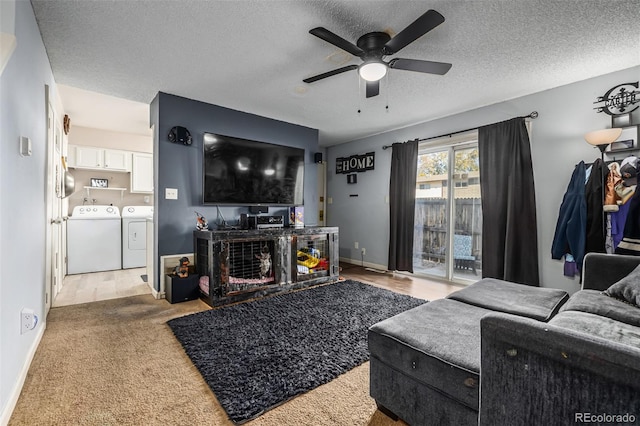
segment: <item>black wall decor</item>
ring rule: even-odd
[[[374,169],[375,157],[375,152],[371,152],[360,155],[353,155],[349,157],[340,157],[336,159],[336,174],[347,174],[355,172],[363,172]]]
[[[357,174],[353,173],[354,174],[348,174],[347,177],[347,183],[350,184],[356,184],[357,182]]]
[[[633,111],[639,107],[640,100],[639,81],[635,82],[625,83],[616,86],[608,90],[603,96],[599,96],[594,104],[598,105],[594,108],[598,113],[603,112],[611,116],[629,113]]]
[[[314,162],[317,163],[322,163],[322,153],[320,152],[318,152],[314,154]]]

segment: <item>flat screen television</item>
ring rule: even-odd
[[[285,206],[298,206],[303,204],[304,172],[304,149],[209,133],[204,133],[203,144],[203,204]]]

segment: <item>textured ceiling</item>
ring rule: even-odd
[[[321,145],[330,145],[472,109],[630,67],[640,65],[640,0],[552,0],[314,1],[287,0],[279,1],[142,1],[31,0],[57,84],[71,86],[61,94],[66,107],[75,88],[148,104],[160,91],[319,129]],[[311,28],[322,26],[354,43],[362,34],[376,30],[396,34],[429,9],[435,9],[445,17],[445,22],[393,56],[453,63],[452,69],[444,77],[392,69],[382,82],[379,96],[367,100],[355,70],[309,84],[301,79],[360,61],[355,57],[307,33]],[[73,114],[71,123],[88,125],[80,107]],[[107,124],[93,126],[107,129]]]

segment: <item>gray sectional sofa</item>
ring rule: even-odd
[[[571,296],[561,290],[530,287],[493,279],[483,279],[443,299],[431,302],[375,324],[369,329],[370,369],[370,393],[382,411],[393,417],[399,417],[411,425],[491,425],[574,424],[599,416],[624,416],[634,424],[640,424],[640,280],[640,257],[596,254],[585,256],[583,289]],[[615,298],[602,293],[620,280]],[[594,418],[598,420],[620,420],[624,417]]]

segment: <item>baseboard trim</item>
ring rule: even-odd
[[[386,265],[382,265],[369,262],[364,262],[361,260],[346,258],[340,257],[339,260],[340,263],[347,263],[368,268],[370,268],[387,272],[389,272]]]
[[[27,356],[22,368],[19,376],[10,394],[6,405],[3,409],[0,418],[0,425],[4,426],[8,425],[9,421],[17,403],[28,373],[30,367],[45,330],[46,328],[46,321],[44,321],[39,329],[38,328],[37,334],[27,354]]]

